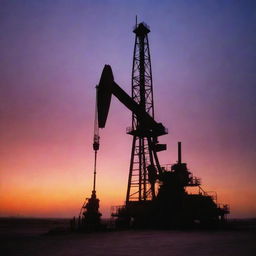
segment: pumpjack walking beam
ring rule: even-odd
[[[105,65],[101,77],[98,88],[98,116],[99,128],[104,128],[105,126],[109,110],[111,99],[112,94],[119,99],[119,101],[125,105],[136,117],[138,125],[136,130],[131,130],[130,134],[134,133],[137,140],[146,138],[148,141],[148,148],[152,153],[152,159],[154,156],[158,169],[152,172],[161,172],[161,168],[158,161],[157,156],[157,151],[163,150],[166,146],[158,143],[157,137],[167,134],[167,129],[160,123],[156,122],[152,116],[138,103],[123,90],[114,80],[113,74],[110,65]],[[154,191],[154,184],[155,180],[151,178],[157,175],[150,175],[145,181],[140,177],[141,184],[137,187],[142,190],[135,192],[136,193],[142,195],[143,191],[141,188],[146,180],[147,189]],[[151,169],[151,174],[154,167],[152,163],[145,166],[144,170],[148,172],[147,168]],[[132,183],[128,184],[128,190]],[[148,190],[147,192],[146,196],[148,196]],[[149,183],[151,187],[148,186]],[[139,202],[139,197],[137,198]]]

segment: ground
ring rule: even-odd
[[[244,256],[251,255],[255,255],[256,249],[256,231],[254,227],[229,230],[208,231],[204,230],[176,231],[178,230],[139,230],[116,231],[86,234],[82,233],[73,233],[67,232],[52,235],[46,234],[50,227],[59,223],[59,221],[44,222],[36,221],[20,223],[0,220],[0,227],[1,255],[38,256],[81,256],[108,255],[112,256],[145,255],[159,255],[163,256],[168,255],[176,256],[191,255],[233,256],[240,255]]]

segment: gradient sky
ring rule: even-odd
[[[134,37],[132,30],[137,14],[139,21],[144,21],[152,28],[149,36],[153,74],[156,119],[169,128],[169,134],[159,140],[168,144],[168,150],[159,154],[162,165],[173,163],[177,160],[177,141],[183,141],[183,158],[194,175],[202,178],[204,190],[217,191],[219,202],[231,204],[232,217],[256,217],[256,167],[256,1],[209,1],[205,0],[169,1],[146,0],[130,1],[96,1],[76,0],[72,1],[58,0],[52,1],[20,0],[14,1],[0,0],[0,119],[0,216],[70,217],[78,214],[84,199],[90,196],[92,187],[93,161],[92,143],[95,99],[95,87],[98,82],[104,64],[111,64],[116,81],[125,91],[130,92],[132,60]],[[125,134],[125,128],[131,125],[131,113],[113,97],[107,127],[101,131],[101,146],[99,151],[97,193],[101,201],[101,211],[108,217],[112,205],[122,204],[125,198],[132,137]]]

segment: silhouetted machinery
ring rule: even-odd
[[[97,97],[96,100],[95,114],[94,129],[93,145],[94,155],[94,167],[93,188],[91,196],[92,197],[86,199],[80,211],[78,222],[78,229],[83,230],[99,230],[103,228],[103,226],[101,223],[101,218],[102,214],[99,211],[99,200],[96,195],[96,181],[97,159],[97,151],[98,153],[100,143],[99,142],[100,139],[99,134],[98,118],[97,103]]]
[[[159,144],[158,137],[168,133],[163,124],[155,121],[154,112],[151,63],[148,39],[149,27],[144,23],[140,23],[134,27],[135,39],[135,43],[133,60],[132,83],[132,94],[130,97],[114,80],[112,70],[109,65],[105,65],[97,89],[97,96],[98,124],[99,128],[104,128],[106,123],[112,94],[132,112],[132,127],[127,129],[127,133],[133,137],[126,198],[125,205],[116,208],[112,214],[116,219],[116,223],[118,227],[154,227],[167,228],[179,226],[187,226],[196,223],[207,225],[215,225],[221,221],[225,221],[225,217],[229,210],[227,205],[222,206],[218,205],[214,197],[203,190],[200,185],[200,179],[193,177],[191,172],[187,169],[187,165],[181,161],[181,142],[178,143],[178,161],[169,168],[165,168],[160,165],[157,153],[166,149],[166,144]],[[198,187],[199,191],[195,194],[190,194],[186,191],[188,187]]]

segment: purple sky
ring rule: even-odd
[[[111,64],[116,82],[130,93],[132,60],[134,37],[132,30],[137,14],[139,21],[144,21],[152,28],[149,36],[153,74],[156,119],[169,128],[169,134],[160,140],[168,145],[168,151],[160,154],[162,164],[176,162],[176,144],[178,140],[183,142],[183,158],[196,176],[201,177],[207,190],[216,190],[225,203],[230,203],[234,216],[256,216],[255,200],[256,194],[255,184],[256,176],[255,164],[256,152],[256,1],[250,1],[113,1],[31,1],[2,1],[0,3],[0,27],[1,31],[0,46],[0,115],[1,120],[0,133],[0,194],[5,205],[0,215],[69,216],[78,212],[84,198],[90,196],[93,154],[91,146],[92,142],[95,96],[95,86],[98,82],[104,64]],[[125,134],[125,128],[131,125],[131,113],[113,98],[106,129],[101,131],[101,144],[99,166],[98,194],[102,200],[104,214],[112,204],[118,204],[124,200],[127,182],[131,137]],[[39,207],[35,206],[36,199],[48,198],[51,194],[55,195],[52,205]],[[58,201],[70,203],[70,208],[59,214],[54,206]],[[27,202],[26,210],[13,201]],[[119,188],[120,194],[109,192],[115,186]],[[64,206],[60,202],[59,211]]]

